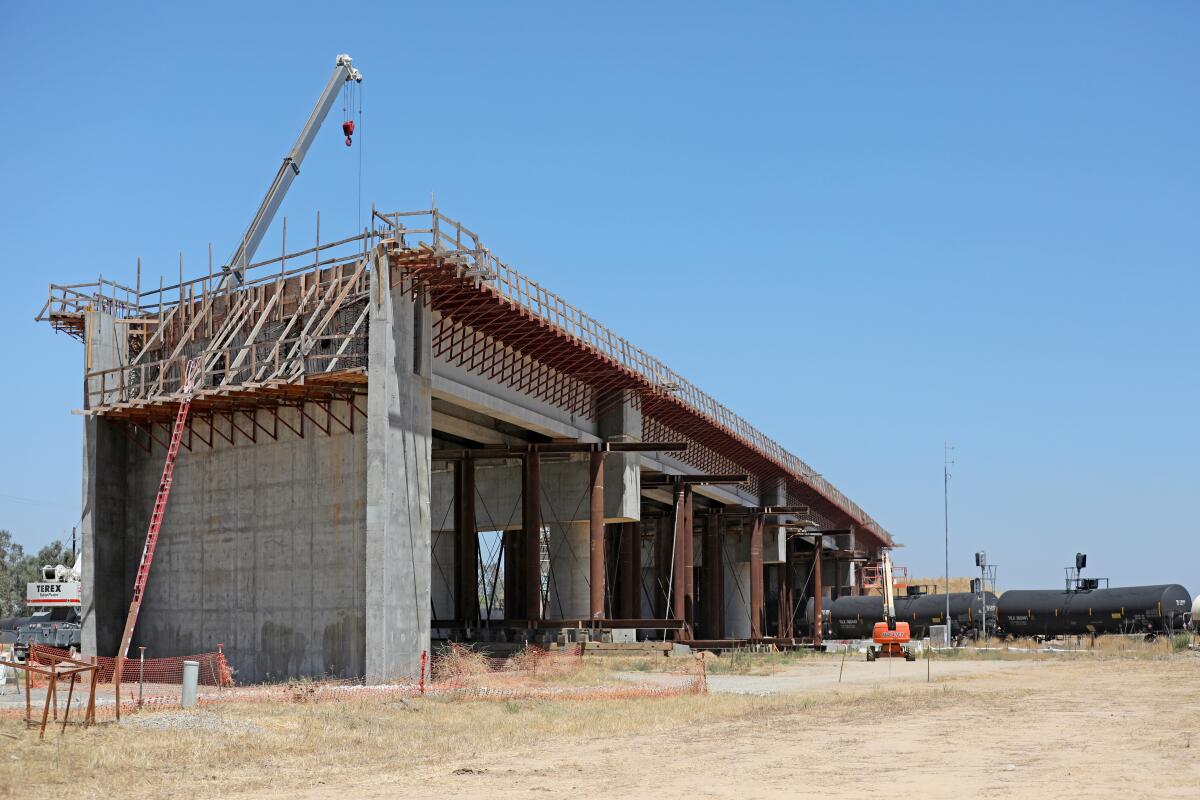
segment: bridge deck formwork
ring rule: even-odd
[[[200,358],[204,379],[194,398],[136,642],[163,656],[222,645],[242,680],[328,674],[382,679],[417,672],[433,637],[539,641],[561,627],[628,628],[684,639],[799,638],[804,626],[804,599],[854,589],[854,566],[892,543],[885,530],[811,468],[651,356],[495,257],[470,230],[435,210],[376,215],[365,233],[246,266],[240,286],[221,270],[146,291],[109,282],[53,287],[39,317],[85,344],[84,407],[84,647],[100,655],[115,651],[186,363]]]

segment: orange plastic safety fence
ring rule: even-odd
[[[178,657],[146,659],[142,660],[135,658],[126,659],[122,679],[123,683],[136,683],[178,685],[183,683],[183,661],[196,661],[199,666],[198,683],[207,686],[233,686],[232,676],[223,653],[219,651]],[[61,657],[69,655],[68,651],[37,644],[31,644],[28,659],[38,663],[49,663],[50,658],[38,658],[43,655]],[[116,658],[99,656],[96,660],[99,667],[99,683],[111,683],[114,677]]]

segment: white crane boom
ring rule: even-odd
[[[884,616],[889,625],[889,629],[894,629],[895,619],[896,615],[892,567],[890,559],[890,554],[885,550],[883,554],[883,580],[884,602]]]
[[[296,175],[300,173],[300,165],[343,86],[350,81],[361,83],[363,76],[352,64],[352,57],[346,54],[336,56],[334,71],[289,153],[285,157],[268,191],[248,228],[238,243],[236,250],[223,268],[226,274],[221,283],[222,287],[230,285],[239,286],[244,282],[244,271],[252,259]]]

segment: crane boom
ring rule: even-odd
[[[890,554],[885,550],[883,554],[883,564],[884,617],[888,624],[890,629],[894,628],[895,619],[896,613],[893,580],[893,573],[890,558]]]
[[[230,285],[239,286],[243,283],[245,269],[252,259],[296,175],[300,173],[300,165],[343,86],[349,81],[362,82],[363,75],[352,66],[352,58],[347,54],[341,54],[336,57],[334,70],[308,119],[291,149],[284,159],[268,191],[250,224],[224,268],[226,275],[221,284],[222,288]]]

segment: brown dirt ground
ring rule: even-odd
[[[594,798],[668,797],[761,798],[797,797],[1042,798],[1079,792],[1099,797],[1162,798],[1200,797],[1200,658],[1165,661],[1101,660],[955,663],[953,676],[933,685],[931,694],[913,696],[908,689],[891,710],[880,709],[877,693],[889,691],[886,683],[877,683],[867,698],[859,686],[841,691],[845,708],[823,705],[815,712],[787,711],[648,735],[574,741],[548,741],[512,752],[497,752],[399,775],[377,774],[359,785],[336,788],[363,798],[504,798],[582,795]],[[254,798],[308,799],[330,796],[328,785],[305,792],[255,792]],[[781,677],[797,677],[830,666],[819,661],[788,669]],[[881,676],[887,664],[875,664]]]
[[[1088,655],[1021,660],[959,659],[933,663],[933,683],[924,682],[925,664],[847,662],[845,683],[837,684],[840,656],[811,657],[779,669],[775,675],[721,676],[709,696],[619,701],[428,704],[415,709],[328,705],[283,707],[267,713],[249,704],[208,715],[215,728],[175,727],[104,726],[40,744],[9,722],[0,733],[0,797],[68,794],[74,797],[237,797],[246,800],[314,800],[327,797],[476,799],[572,796],[595,798],[685,797],[772,798],[786,797],[1033,798],[1085,793],[1098,798],[1192,798],[1200,796],[1200,655],[1187,653],[1165,658],[1125,658]]]

